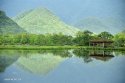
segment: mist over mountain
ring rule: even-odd
[[[16,23],[8,17],[7,17],[3,11],[0,11],[0,34],[12,34],[23,33],[26,31],[24,30],[19,26],[18,25],[17,23]]]
[[[35,34],[39,34],[54,33],[61,33],[67,35],[75,35],[76,32],[80,30],[79,29],[72,27],[68,25],[63,22],[56,16],[50,11],[45,8],[40,7],[40,8],[33,9],[29,11],[27,11],[19,15],[18,15],[12,19],[16,22],[16,23],[29,33]]]
[[[85,19],[79,21],[75,24],[73,25],[83,30],[89,30],[93,32],[98,33],[105,31],[107,31],[113,34],[120,32],[123,30],[124,30],[125,25],[123,21],[118,19],[111,18],[107,18],[103,19],[96,17],[89,17]]]

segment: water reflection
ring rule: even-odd
[[[114,57],[114,52],[113,51],[99,50],[93,50],[79,49],[75,49],[73,52],[75,55],[81,58],[83,58],[84,62],[87,63],[88,63],[93,61],[93,59],[104,61],[108,61]]]
[[[27,56],[21,56],[16,63],[16,65],[20,67],[25,70],[34,74],[46,75],[47,74],[55,68],[63,61],[65,60],[64,56],[65,52],[61,55],[59,52],[60,55],[57,54],[59,53],[54,53],[56,52],[52,53],[44,53],[40,54],[42,53],[29,54],[31,53],[27,54]],[[66,51],[67,56],[68,58],[68,55]]]
[[[0,72],[4,72],[6,68],[7,67],[14,63],[15,62],[16,62],[19,57],[19,55],[20,53],[16,51],[17,52],[13,51],[7,50],[4,50],[0,51]]]
[[[91,83],[93,80],[93,83],[121,83],[123,82],[124,83],[125,81],[123,77],[125,76],[123,72],[124,72],[125,67],[124,64],[120,64],[125,62],[125,52],[123,51],[115,51],[95,50],[77,49],[73,49],[71,50],[0,50],[0,83],[27,83],[29,80],[33,82],[32,83],[57,83],[79,83],[82,81],[86,80],[86,82],[84,83]],[[14,76],[22,79],[22,81],[4,81],[3,79],[7,77],[11,78],[14,77]],[[88,78],[92,78],[91,80]],[[107,64],[104,63],[108,62],[107,63]],[[12,73],[15,72],[17,73]],[[2,78],[2,82],[1,80]]]
[[[103,61],[107,61],[111,60],[114,56],[121,55],[125,55],[125,52],[123,51],[117,51],[117,52],[101,50],[93,50],[79,49],[75,49],[71,51],[69,50],[31,50],[33,51],[29,50],[1,50],[0,53],[0,72],[4,72],[5,70],[5,68],[14,63],[16,63],[16,65],[23,69],[28,71],[32,73],[41,74],[45,74],[52,70],[53,69],[68,57],[70,57],[68,58],[72,57],[74,54],[76,57],[83,58],[84,62],[87,63],[92,62],[94,59]]]
[[[2,50],[4,51],[0,51],[0,72],[4,72],[4,71],[8,66],[13,64],[13,63],[17,64],[15,65],[19,67],[22,69],[31,73],[38,74],[46,74],[50,72],[52,70],[57,66],[60,64],[58,63],[60,63],[66,59],[66,57],[70,57],[73,55],[69,55],[71,54],[67,51],[69,50],[31,50],[33,51],[29,50],[26,51],[22,50],[19,51],[15,50]]]

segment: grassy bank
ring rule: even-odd
[[[79,46],[37,46],[23,45],[3,45],[5,46],[0,46],[0,49],[6,49],[19,50],[37,50],[50,49],[72,49],[81,48],[85,48],[87,47]]]
[[[97,50],[118,50],[125,51],[125,47],[121,47],[113,48],[114,47],[110,48],[112,47],[108,48],[96,47],[82,46],[37,46],[23,45],[0,45],[0,50],[8,49],[9,50],[42,50],[46,49],[44,50],[49,49],[47,50],[51,49],[49,50],[54,49],[61,49],[59,50],[64,49],[84,49]]]

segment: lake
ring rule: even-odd
[[[94,50],[76,49],[72,49],[70,50],[0,50],[0,83],[125,83],[125,52],[123,51],[114,51]]]

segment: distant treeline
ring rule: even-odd
[[[89,41],[92,40],[97,40],[101,39],[106,40],[110,40],[114,41],[114,45],[116,46],[123,47],[125,46],[125,33],[122,32],[114,35],[110,34],[112,33],[106,32],[102,32],[99,34],[95,34],[87,30],[85,31],[82,32],[82,31],[77,32],[76,36],[72,37],[73,36],[64,35],[60,33],[58,34],[38,34],[40,35],[36,34],[25,34],[27,33],[22,34],[12,35],[13,34],[0,35],[0,45],[33,45],[48,46],[57,46],[72,45],[83,46],[87,46],[89,45]]]

